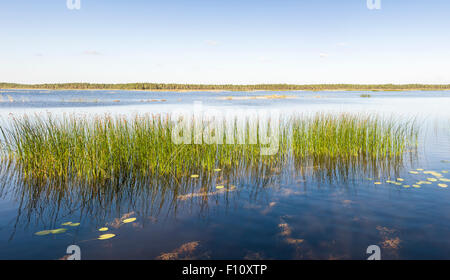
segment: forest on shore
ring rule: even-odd
[[[88,83],[66,83],[44,84],[28,84],[6,83],[0,83],[0,89],[37,89],[60,90],[149,90],[185,91],[202,90],[245,91],[255,91],[259,90],[274,91],[302,90],[313,91],[335,90],[357,91],[388,91],[411,90],[450,90],[450,84],[437,85],[425,84],[345,84],[316,84],[306,85],[284,84],[265,84],[243,85],[221,84],[223,85],[195,84],[175,84],[153,83],[134,83],[112,84]]]

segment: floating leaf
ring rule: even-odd
[[[220,172],[222,170],[218,168],[213,170],[216,172]]]
[[[412,186],[415,188],[421,188],[421,186],[416,184]]]
[[[375,185],[381,185],[383,183],[379,182],[374,182]]]
[[[112,238],[116,236],[115,234],[103,234],[102,236],[101,234],[98,238],[98,240],[104,240]]]
[[[433,184],[431,182],[427,181],[420,181],[416,183],[417,185],[428,184],[428,185]]]
[[[72,223],[70,224],[69,225],[69,226],[74,227],[76,227],[80,225],[80,223]]]
[[[436,177],[442,177],[442,174],[439,173],[434,171],[425,171],[424,174],[430,174]]]
[[[438,186],[443,188],[447,188],[449,186],[446,184],[438,184]]]
[[[438,180],[445,182],[450,182],[450,179],[445,178],[441,178]]]
[[[35,235],[42,236],[47,235],[53,232],[50,230],[44,230],[42,231],[36,232]]]
[[[65,226],[67,226],[73,223],[71,222],[66,222],[60,225]]]
[[[97,229],[102,232],[110,230],[106,227],[101,227],[103,228]]]
[[[404,188],[410,188],[410,185],[403,185]]]
[[[199,178],[199,175],[195,174],[191,175],[191,178]]]
[[[225,187],[223,186],[216,186],[216,189],[223,189]]]
[[[54,234],[59,234],[64,233],[68,230],[65,228],[61,228],[52,230],[51,229],[51,233]]]
[[[419,171],[424,171],[424,169],[420,168],[416,169]]]
[[[123,223],[130,223],[136,221],[136,218],[130,218],[123,220]]]
[[[434,178],[427,178],[428,181],[435,182],[438,180]]]
[[[405,180],[401,178],[397,178],[397,181],[402,182]]]
[[[408,173],[415,174],[419,174],[419,172],[415,171],[411,171]]]

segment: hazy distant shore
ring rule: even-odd
[[[46,84],[27,84],[5,83],[0,83],[0,90],[12,90],[16,89],[27,90],[95,90],[112,91],[119,90],[157,92],[227,92],[240,91],[247,92],[270,91],[374,91],[372,92],[381,91],[445,91],[450,90],[450,85],[412,84],[382,84],[374,85],[352,84],[324,84],[302,85],[280,84],[230,85],[181,84],[167,84],[145,83],[111,84],[70,83]]]

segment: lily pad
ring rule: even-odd
[[[61,228],[52,230],[51,229],[51,233],[54,234],[59,234],[64,233],[68,230],[65,228]]]
[[[112,238],[116,236],[115,234],[103,234],[102,236],[101,234],[98,238],[98,240],[104,240]]]
[[[420,181],[415,184],[419,185],[428,184],[433,184],[431,182],[427,181]]]
[[[130,218],[123,220],[123,223],[130,223],[136,221],[136,218]]]
[[[447,188],[449,186],[446,184],[438,184],[439,187],[443,188]]]
[[[103,227],[97,230],[103,232],[105,231],[108,231],[109,229],[107,227]]]
[[[439,173],[434,171],[425,171],[424,174],[430,174],[436,177],[442,177],[442,174]]]
[[[42,236],[47,235],[53,232],[50,230],[44,230],[42,231],[36,232],[35,235]]]

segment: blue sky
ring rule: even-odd
[[[81,0],[81,10],[68,10],[65,0],[0,0],[0,81],[25,83],[62,82],[100,82],[104,83],[127,82],[228,83],[240,84],[271,83],[450,83],[450,0],[381,0],[382,10],[368,10],[365,0],[196,0]]]

